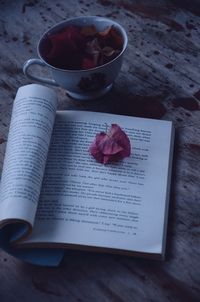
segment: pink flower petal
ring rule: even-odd
[[[123,148],[123,157],[126,157],[130,156],[131,150],[131,146],[130,141],[128,137],[124,131],[116,124],[112,124],[112,126],[108,134],[110,136]]]
[[[130,140],[129,139],[124,131],[116,124],[112,124],[111,128],[110,129],[107,133],[102,132],[97,134],[94,141],[91,145],[89,149],[89,151],[94,158],[99,162],[105,164],[118,161],[126,157],[130,156],[131,150]]]
[[[81,67],[83,68],[81,69],[89,69],[97,67],[96,66],[95,62],[93,62],[95,61],[89,58],[85,58],[87,57],[83,58]]]
[[[56,67],[66,69],[78,69],[80,65],[80,63],[82,56],[82,52],[85,47],[86,42],[83,39],[80,33],[80,28],[76,26],[69,26],[63,31],[53,34],[49,35],[47,40],[48,42],[47,48],[46,55],[45,55],[49,63]]]

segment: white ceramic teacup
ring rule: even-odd
[[[23,72],[28,78],[34,81],[49,85],[60,86],[66,89],[71,97],[82,100],[96,98],[101,96],[108,92],[111,88],[115,79],[120,71],[122,64],[123,54],[127,46],[127,34],[120,24],[107,18],[94,16],[87,16],[85,17],[78,17],[67,20],[57,24],[43,34],[37,46],[38,59],[31,59],[25,62],[23,68]],[[70,25],[83,27],[86,26],[94,25],[99,33],[112,25],[122,37],[123,44],[121,52],[112,60],[105,64],[94,68],[81,70],[67,70],[58,68],[53,66],[48,63],[43,54],[44,42],[47,36],[58,32]],[[52,79],[37,76],[31,73],[30,68],[33,65],[40,65],[49,69],[52,75]],[[81,85],[84,81],[88,84],[85,87]]]

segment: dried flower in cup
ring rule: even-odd
[[[70,25],[60,32],[48,35],[46,38],[45,57],[49,64],[57,68],[64,69],[74,70],[78,70],[91,69],[105,64],[112,60],[119,55],[122,50],[123,46],[123,39],[114,26],[107,27],[104,31],[98,32],[94,25],[82,27],[80,26]]]

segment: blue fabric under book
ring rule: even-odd
[[[13,225],[9,225],[4,227],[0,230],[0,248],[1,248],[8,253],[20,259],[29,263],[44,266],[54,266],[54,267],[59,265],[64,255],[65,251],[61,249],[38,248],[14,248],[14,247],[10,245],[11,231],[11,226],[13,229]]]

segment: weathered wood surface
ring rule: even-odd
[[[11,113],[13,99],[19,86],[29,83],[22,73],[23,61],[36,56],[36,44],[42,33],[57,22],[73,16],[90,15],[106,16],[117,20],[126,28],[129,38],[129,45],[125,57],[123,68],[112,91],[100,100],[81,103],[68,98],[65,91],[61,89],[57,89],[60,100],[59,107],[63,109],[71,108],[101,111],[174,120],[176,128],[176,140],[167,244],[167,259],[163,263],[121,256],[69,251],[60,267],[54,269],[35,267],[21,262],[0,250],[0,302],[29,301],[77,301],[81,302],[94,301],[138,302],[143,301],[176,301],[187,302],[200,301],[200,109],[199,103],[200,97],[200,7],[199,0],[191,1],[138,0],[127,1],[95,0],[20,1],[9,1],[0,1],[0,167],[2,165]]]

